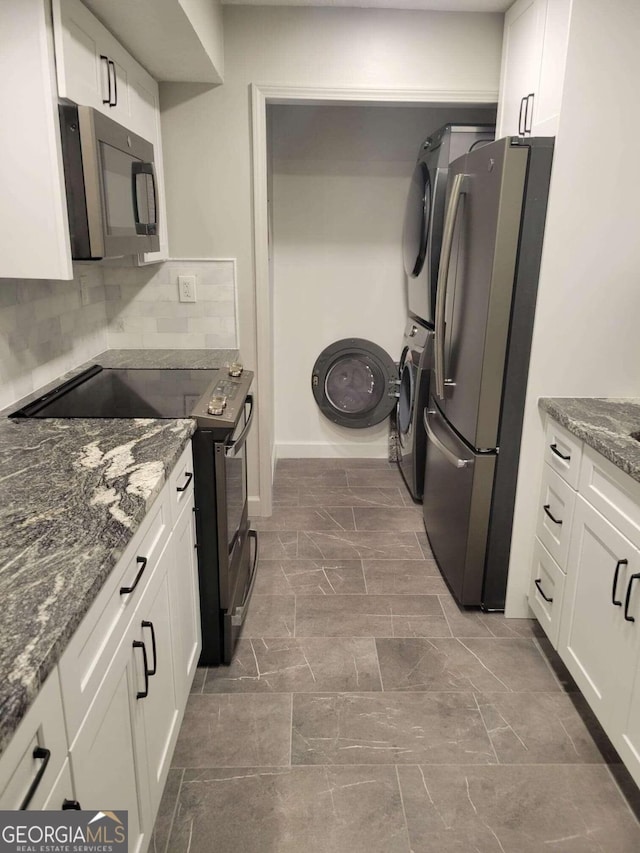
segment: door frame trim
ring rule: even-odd
[[[273,318],[272,272],[269,254],[268,165],[267,104],[359,105],[400,106],[451,105],[457,107],[495,106],[498,100],[498,90],[466,90],[323,88],[272,85],[252,83],[250,87],[251,122],[253,224],[253,253],[255,282],[256,376],[256,392],[259,418],[257,425],[259,453],[259,501],[252,501],[256,515],[269,516],[272,511],[272,486],[276,459],[274,436]]]

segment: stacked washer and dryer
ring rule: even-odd
[[[494,140],[495,127],[488,125],[446,124],[422,143],[410,185],[403,229],[403,253],[407,282],[408,321],[405,330],[399,366],[385,350],[373,342],[358,338],[342,339],[325,348],[316,360],[312,373],[312,390],[317,403],[324,415],[334,423],[351,428],[364,428],[380,423],[395,411],[398,436],[398,464],[413,499],[421,502],[423,494],[426,444],[426,436],[422,422],[422,413],[428,402],[430,372],[432,367],[435,302],[449,163],[478,145]]]

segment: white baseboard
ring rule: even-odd
[[[277,459],[300,458],[388,458],[388,442],[386,436],[380,441],[357,443],[334,443],[318,442],[284,443],[275,445],[275,455]]]

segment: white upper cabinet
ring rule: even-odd
[[[151,76],[128,54],[111,34],[79,0],[54,0],[53,5],[58,95],[79,104],[93,107],[139,135],[153,142],[157,134],[156,117],[158,110],[158,86]]]
[[[505,21],[498,115],[497,136],[516,135],[556,135],[560,111],[571,9],[571,0],[518,0],[505,14]]]
[[[0,29],[2,44],[0,52],[0,98],[5,118],[0,136],[0,185],[2,189],[0,204],[0,277],[66,279],[73,278],[65,192],[61,160],[60,136],[56,97],[52,29],[48,5],[42,0],[4,0],[0,5]]]

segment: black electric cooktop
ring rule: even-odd
[[[95,365],[42,397],[10,415],[10,417],[47,418],[171,418],[190,417],[198,401],[208,389],[213,387],[221,373],[214,369],[121,369],[105,368]]]

